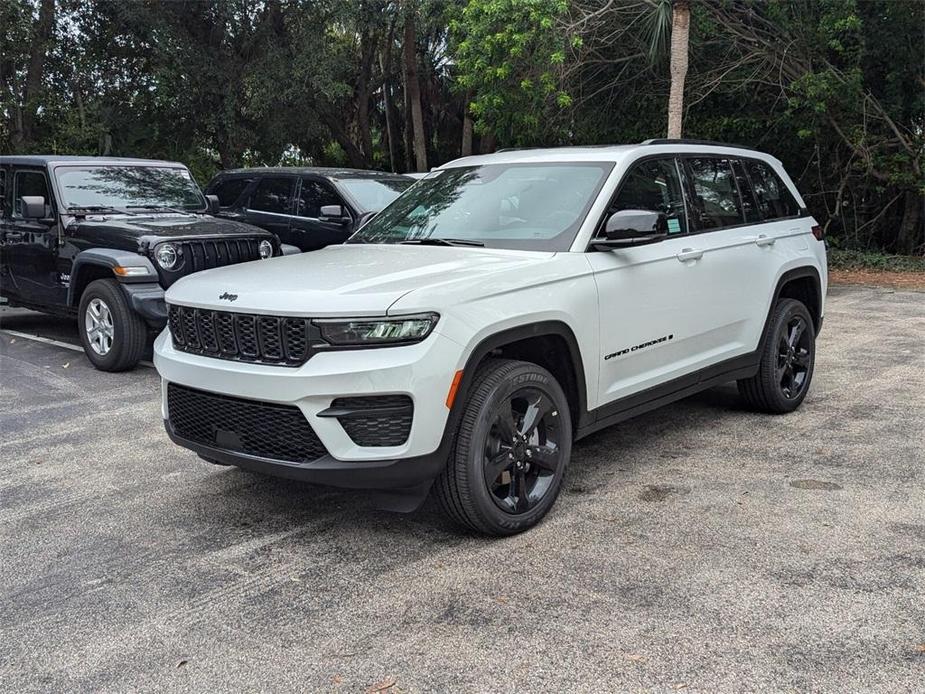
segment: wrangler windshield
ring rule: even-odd
[[[606,162],[570,163],[498,164],[442,170],[420,181],[350,238],[350,242],[384,244],[407,243],[477,246],[540,251],[564,251],[568,249],[613,165]]]
[[[206,211],[206,202],[196,183],[185,168],[175,167],[103,165],[104,166],[56,167],[55,172],[59,189],[65,207],[69,209],[86,209],[109,208],[121,209],[142,208],[165,208],[188,211]]]

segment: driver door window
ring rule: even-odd
[[[37,171],[20,171],[15,174],[14,193],[14,204],[13,208],[14,216],[18,218],[22,218],[22,197],[27,196],[40,196],[44,198],[45,202],[46,217],[50,212],[50,200],[47,182],[44,174]]]
[[[610,210],[611,213],[622,210],[644,210],[660,212],[667,217],[669,234],[686,234],[688,230],[684,199],[678,170],[674,158],[648,160],[636,164],[628,173]]]
[[[332,190],[320,182],[313,180],[303,179],[297,205],[296,216],[318,219],[321,215],[321,207],[331,205],[343,206],[346,212],[346,207],[340,197]]]

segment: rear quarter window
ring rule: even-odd
[[[767,163],[756,160],[745,160],[745,166],[751,183],[759,214],[762,221],[769,221],[775,219],[798,216],[800,208],[794,197],[775,171]]]

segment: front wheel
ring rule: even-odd
[[[778,302],[774,308],[770,321],[768,336],[763,347],[758,373],[751,378],[737,381],[740,395],[752,409],[769,413],[788,413],[798,408],[808,392],[814,369],[815,345],[815,330],[811,315],[804,304],[794,299],[783,299]]]
[[[546,369],[532,363],[491,358],[479,368],[464,406],[454,448],[447,466],[436,482],[434,489],[438,501],[448,515],[462,525],[489,535],[511,535],[530,528],[543,518],[557,498],[571,453],[572,430],[568,401],[560,385]]]
[[[84,350],[88,358],[97,369],[114,372],[134,368],[143,356],[147,338],[147,327],[143,320],[135,313],[115,280],[95,280],[89,284],[82,294],[78,311],[79,331]]]

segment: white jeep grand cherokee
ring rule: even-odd
[[[755,409],[775,413],[792,412],[805,397],[813,374],[815,338],[821,328],[827,279],[823,235],[779,161],[755,150],[700,142],[659,140],[636,145],[506,151],[452,161],[417,183],[343,244],[315,252],[210,270],[182,279],[168,289],[169,327],[157,340],[155,361],[163,380],[163,415],[170,438],[209,461],[335,486],[381,490],[392,508],[415,508],[431,488],[450,517],[479,531],[503,536],[537,524],[558,497],[574,440],[614,423],[720,383],[737,379],[742,397]]]

